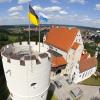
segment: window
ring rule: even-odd
[[[36,84],[37,83],[32,83],[31,86],[35,86]]]
[[[85,74],[85,78],[87,75],[87,71]]]
[[[84,76],[84,72],[82,77],[83,79]]]
[[[6,74],[9,74],[11,77],[11,70],[7,70]]]
[[[48,60],[51,60],[50,56],[49,58],[48,56]]]
[[[61,73],[61,69],[59,69],[56,71],[56,75]]]
[[[70,54],[69,57],[70,59]]]

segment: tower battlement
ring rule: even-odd
[[[41,43],[41,51],[43,51],[39,53],[38,50],[38,45],[35,44],[35,42],[31,42],[31,50],[30,52],[29,44],[26,42],[22,42],[22,44],[18,43],[12,44],[7,45],[1,49],[1,54],[5,57],[7,58],[7,62],[11,63],[12,59],[16,60],[20,60],[19,61],[21,65],[25,65],[25,61],[33,60],[32,61],[34,60],[36,63],[37,64],[41,64],[41,60],[43,60],[43,59],[48,57],[48,53],[46,53],[48,49],[48,46],[46,45],[42,45]]]

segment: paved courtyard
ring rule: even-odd
[[[60,77],[56,80],[58,80],[62,83],[62,87],[58,89],[55,84],[54,81],[50,81],[55,85],[55,89],[54,93],[58,98],[58,100],[73,100],[73,99],[70,94],[70,90],[71,90],[78,87],[83,91],[83,95],[81,96],[80,100],[92,100],[93,97],[99,97],[100,99],[99,89],[100,87],[98,86],[90,86],[78,84],[69,85],[66,80],[65,77]],[[95,100],[97,100],[96,98]],[[69,98],[71,99],[68,99]]]

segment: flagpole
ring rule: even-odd
[[[39,24],[39,53],[40,51],[40,22]]]
[[[29,52],[31,63],[31,72],[32,70],[32,57],[31,50],[30,37],[31,32],[30,31],[31,28],[30,23],[30,17],[29,19],[29,41],[28,39],[29,45]],[[28,7],[30,4],[29,2]],[[28,8],[28,10],[29,10],[29,9]]]

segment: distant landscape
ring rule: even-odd
[[[28,37],[28,31],[25,31],[24,29],[28,28],[28,25],[11,25],[9,26],[9,25],[6,25],[6,26],[0,26],[0,50],[5,45],[9,44],[9,43],[20,42],[21,43],[22,41],[28,41],[28,39],[29,37]],[[91,27],[82,27],[82,26],[75,26],[75,25],[73,25],[71,26],[71,25],[62,25],[62,26],[66,26],[66,27],[78,27],[80,29],[83,38],[84,44],[86,50],[87,49],[87,51],[91,54],[92,57],[95,54],[96,48],[98,48],[98,52],[99,52],[99,54],[98,54],[98,67],[97,70],[100,72],[100,47],[98,46],[98,43],[100,43],[100,33],[98,33],[98,36],[93,37],[95,35],[97,30],[100,30],[100,29],[97,28],[91,28]],[[6,84],[6,79],[5,80],[4,71],[3,71],[3,65],[2,65],[1,56],[0,56],[0,100],[6,100],[7,96],[9,95],[9,91]],[[38,41],[38,30],[36,31],[31,30],[31,41],[36,41],[37,42]],[[41,31],[41,43],[43,39],[44,34],[46,34],[49,31],[49,29],[44,28],[44,30]],[[47,24],[47,25],[41,25],[40,27],[42,28],[42,27],[51,27],[52,25]],[[88,32],[90,35],[91,36],[90,38],[88,38],[89,37]],[[61,26],[61,25],[55,25],[55,26]],[[31,28],[36,28],[31,26]],[[86,37],[86,34],[88,37]],[[91,34],[93,35],[91,36]],[[86,38],[84,38],[85,36]],[[91,37],[93,37],[92,39]],[[92,33],[90,34],[90,33]]]

